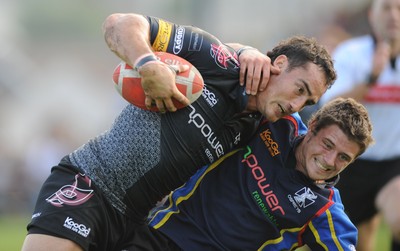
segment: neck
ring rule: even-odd
[[[303,147],[305,143],[305,136],[299,136],[296,140],[294,148],[294,152],[296,160],[296,164],[295,169],[301,172],[307,176],[308,178],[308,174],[305,166],[305,162],[304,155],[302,151]]]
[[[248,102],[246,107],[246,111],[250,112],[257,111],[257,100],[256,96],[252,95],[250,95],[248,99]]]

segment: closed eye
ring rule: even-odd
[[[315,105],[317,103],[313,100],[307,100],[305,104],[307,106]]]
[[[328,140],[325,140],[323,143],[325,148],[329,150],[333,148],[332,142],[331,144]]]
[[[339,159],[346,162],[350,162],[351,158],[346,154],[340,154],[339,158],[341,158]]]

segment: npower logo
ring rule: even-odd
[[[244,156],[242,163],[246,164],[251,170],[252,175],[254,179],[257,183],[258,188],[263,196],[266,203],[271,211],[273,212],[275,211],[280,212],[281,215],[285,215],[284,209],[280,206],[280,202],[271,185],[271,177],[267,177],[264,169],[260,166],[256,155],[252,152],[250,147],[247,147],[248,151]]]
[[[207,141],[214,151],[217,158],[222,157],[220,156],[224,155],[224,150],[222,145],[218,139],[210,125],[206,123],[206,122],[202,115],[196,111],[196,109],[191,105],[187,106],[192,110],[189,115],[188,125],[192,124],[199,129],[204,138],[206,138]]]

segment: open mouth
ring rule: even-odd
[[[330,169],[321,164],[319,161],[316,161],[316,165],[321,169],[324,171],[330,171]]]

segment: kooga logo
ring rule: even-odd
[[[86,227],[85,225],[76,223],[72,218],[68,217],[67,217],[65,221],[63,226],[83,236],[83,237],[87,237],[89,234],[91,230],[91,229]]]

